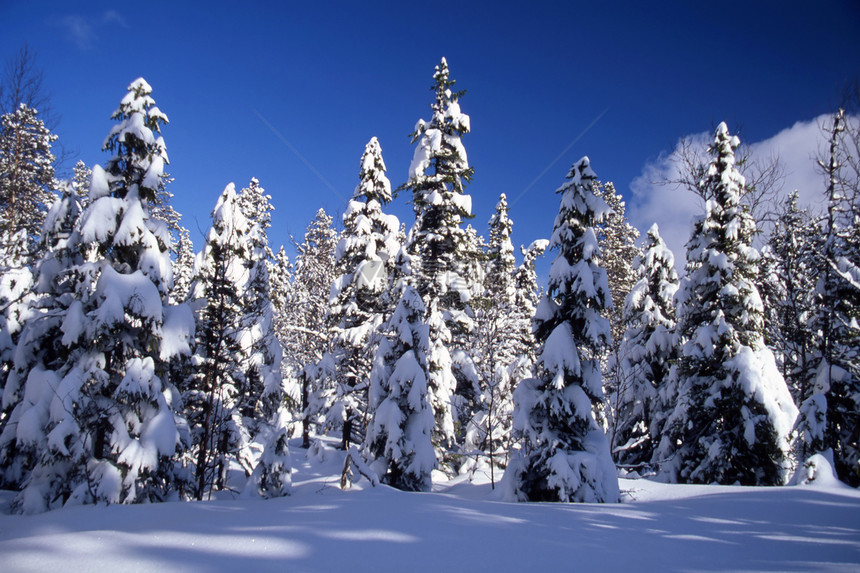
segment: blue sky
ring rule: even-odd
[[[90,165],[108,160],[99,147],[113,124],[109,118],[131,81],[142,75],[153,87],[154,99],[172,122],[164,128],[176,206],[199,248],[218,194],[231,181],[242,187],[255,176],[272,196],[275,210],[270,238],[274,247],[300,235],[319,207],[339,216],[357,181],[359,158],[370,136],[378,136],[394,187],[404,182],[413,151],[408,135],[419,118],[428,118],[433,68],[444,55],[459,88],[466,89],[461,110],[471,116],[472,132],[463,139],[476,176],[468,191],[473,196],[474,224],[482,233],[500,192],[508,194],[517,245],[549,236],[558,205],[557,190],[573,161],[587,154],[601,179],[613,181],[631,204],[648,201],[648,189],[634,196],[630,185],[674,147],[679,137],[709,131],[724,120],[748,142],[763,142],[799,122],[811,122],[838,106],[844,84],[860,76],[860,5],[853,1],[791,2],[457,2],[432,4],[407,2],[35,2],[0,0],[0,54],[5,60],[26,42],[35,51],[60,122],[56,130],[65,146]],[[413,215],[404,195],[389,208],[410,226]],[[688,225],[679,215],[664,224]],[[658,200],[674,203],[671,193]]]

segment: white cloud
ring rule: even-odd
[[[641,173],[630,185],[632,196],[627,202],[627,214],[632,224],[643,233],[654,223],[658,223],[662,237],[675,254],[676,266],[680,272],[685,264],[686,243],[689,239],[692,221],[704,212],[702,201],[690,191],[679,185],[660,183],[679,179],[681,167],[676,160],[675,152],[679,149],[680,141],[672,153],[664,153],[654,161],[645,165]],[[829,116],[822,116],[810,121],[799,122],[768,139],[749,144],[753,160],[758,159],[765,161],[772,157],[778,157],[784,171],[780,194],[784,199],[795,189],[799,190],[800,204],[817,211],[821,209],[824,203],[822,174],[816,168],[815,158],[825,146],[825,136],[820,129]],[[695,148],[703,151],[713,135],[709,133],[700,133],[681,138],[693,144]]]
[[[98,39],[98,30],[105,27],[116,26],[127,28],[128,24],[118,11],[112,9],[104,12],[101,16],[93,17],[87,17],[80,15],[67,15],[55,21],[56,25],[65,30],[67,38],[82,50],[90,50]]]
[[[105,12],[102,17],[102,22],[107,25],[108,24],[116,24],[124,28],[128,28],[128,24],[122,15],[117,11],[112,9]]]
[[[58,25],[66,30],[67,37],[76,44],[79,49],[84,50],[91,48],[95,37],[95,33],[92,25],[84,18],[78,15],[70,15],[62,18],[58,21]]]

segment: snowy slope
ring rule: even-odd
[[[0,515],[0,570],[7,572],[30,571],[371,571],[537,571],[549,568],[559,571],[860,571],[860,492],[842,486],[767,488],[663,485],[643,480],[621,480],[625,504],[516,504],[491,501],[490,486],[451,482],[435,486],[433,493],[404,493],[382,486],[373,489],[363,480],[348,491],[338,489],[341,453],[326,449],[327,461],[303,460],[303,451],[294,447],[294,491],[291,497],[269,500],[224,500],[195,503],[71,508],[33,516]]]

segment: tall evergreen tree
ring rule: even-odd
[[[516,359],[527,351],[530,341],[522,339],[517,318],[514,250],[510,238],[513,225],[509,217],[506,196],[502,193],[489,222],[489,238],[483,295],[477,299],[475,327],[471,345],[481,389],[479,410],[472,415],[466,433],[465,451],[470,452],[481,452],[488,458],[491,482],[495,484],[495,467],[505,467],[507,453],[510,448],[513,405],[512,366]],[[484,467],[477,455],[469,458],[461,470]]]
[[[620,383],[614,400],[615,424],[612,436],[613,454],[618,464],[635,466],[649,463],[660,437],[665,416],[664,408],[671,405],[660,399],[665,393],[671,366],[677,357],[674,333],[675,323],[675,309],[673,298],[678,288],[679,280],[674,267],[674,257],[660,236],[658,227],[655,223],[648,232],[642,255],[633,264],[639,278],[629,293],[625,302],[623,321],[627,325],[620,344],[618,369]]]
[[[167,299],[172,283],[169,233],[149,216],[152,204],[164,182],[165,146],[162,137],[156,137],[167,118],[155,105],[149,85],[141,78],[133,82],[112,118],[118,120],[105,141],[104,148],[114,153],[104,169],[94,168],[87,207],[67,245],[76,253],[71,269],[59,275],[72,277],[72,302],[65,308],[61,328],[62,355],[45,368],[34,367],[27,377],[25,395],[42,387],[52,395],[48,417],[40,427],[47,436],[46,447],[35,453],[36,465],[19,500],[19,510],[37,510],[63,503],[129,503],[173,498],[184,482],[178,456],[184,447],[180,432],[185,425],[176,401],[178,393],[167,378],[168,364],[174,355],[188,351],[189,315],[183,308],[167,305]],[[30,425],[31,435],[24,437],[19,423],[18,441],[37,433]]]
[[[287,392],[292,395],[300,394],[300,413],[302,420],[304,448],[310,446],[310,398],[317,388],[315,374],[316,366],[330,348],[330,338],[326,321],[331,286],[336,278],[335,257],[339,234],[332,226],[333,219],[321,208],[306,230],[303,243],[297,246],[297,255],[285,321],[288,337],[284,344],[284,348],[292,378],[298,388]]]
[[[56,198],[52,190],[56,187],[54,176],[54,155],[51,148],[57,139],[44,124],[37,111],[24,103],[20,103],[15,110],[0,117],[0,215],[0,237],[5,246],[19,231],[24,231],[26,239],[25,245],[30,248],[36,245],[45,215]]]
[[[174,283],[174,287],[171,293],[171,298],[177,302],[183,302],[187,297],[190,289],[192,278],[195,256],[192,243],[188,229],[182,228],[179,235],[179,240],[176,259],[173,264]]]
[[[860,485],[860,356],[860,264],[860,209],[857,202],[857,190],[860,184],[845,167],[858,160],[850,156],[850,148],[845,145],[846,118],[841,108],[834,116],[829,128],[830,140],[828,155],[818,163],[826,176],[827,212],[823,221],[823,231],[816,249],[818,278],[815,289],[816,315],[812,318],[813,328],[820,336],[814,359],[815,375],[811,395],[802,404],[798,427],[797,447],[800,460],[806,462],[810,456],[820,453],[830,456],[838,477],[853,486]]]
[[[800,404],[810,396],[814,375],[813,361],[818,338],[813,329],[815,278],[817,274],[815,263],[815,238],[818,234],[813,218],[797,205],[798,195],[796,190],[789,198],[778,218],[768,241],[770,256],[765,258],[771,261],[771,269],[762,268],[761,278],[775,282],[771,289],[770,326],[767,330],[769,347],[773,348],[782,372],[796,403]]]
[[[678,330],[684,344],[679,364],[677,406],[668,418],[658,458],[672,460],[661,467],[670,480],[694,483],[777,485],[783,483],[790,465],[788,435],[797,412],[771,351],[765,347],[763,337],[763,307],[756,285],[758,252],[750,246],[756,225],[740,201],[746,182],[735,166],[735,151],[740,142],[722,122],[717,128],[710,148],[711,160],[700,183],[702,196],[709,197],[704,218],[697,224],[687,247],[687,274],[678,293]]]
[[[597,186],[597,194],[604,199],[611,210],[598,229],[598,239],[601,255],[601,264],[607,271],[614,308],[608,312],[614,348],[609,350],[616,350],[621,340],[626,327],[623,319],[625,299],[639,278],[633,267],[636,259],[642,252],[634,245],[639,237],[639,231],[631,225],[626,216],[626,204],[621,195],[617,193],[612,182],[607,182],[603,187]]]
[[[243,424],[249,433],[250,447],[257,450],[247,461],[245,469],[261,475],[256,479],[259,494],[269,497],[286,494],[289,489],[289,468],[286,440],[286,418],[281,410],[284,396],[281,366],[283,355],[277,332],[274,306],[272,302],[269,266],[273,258],[268,239],[268,230],[271,225],[271,197],[267,195],[257,179],[252,178],[248,187],[243,188],[237,197],[237,206],[248,222],[246,254],[247,282],[242,293],[242,313],[239,339],[246,390],[237,403]],[[263,470],[253,469],[261,464],[267,465]]]
[[[245,372],[250,392],[242,406],[245,418],[263,420],[267,423],[271,422],[282,400],[282,379],[281,372],[282,350],[275,328],[274,307],[270,297],[271,288],[268,263],[274,258],[268,240],[268,230],[271,224],[271,212],[274,208],[257,179],[252,178],[249,186],[242,189],[237,198],[237,206],[248,222],[247,245],[248,258],[246,262],[248,281],[242,296],[241,342]]]
[[[380,343],[370,376],[371,383],[369,395],[371,417],[366,435],[365,450],[368,460],[385,483],[402,490],[413,491],[429,491],[431,486],[431,473],[437,463],[431,436],[434,419],[428,396],[429,368],[427,358],[429,347],[429,328],[424,321],[425,310],[421,296],[411,287],[407,287],[385,328],[386,336]]]
[[[50,422],[50,408],[59,379],[53,372],[65,367],[69,357],[68,347],[64,343],[63,324],[69,307],[76,304],[77,281],[72,269],[81,263],[78,246],[70,239],[81,212],[77,196],[67,191],[49,210],[41,235],[43,256],[36,265],[32,307],[18,343],[12,354],[14,361],[4,388],[2,405],[5,413],[0,424],[0,484],[6,489],[21,489],[27,479],[30,483],[29,494],[17,501],[17,507],[26,512],[40,511],[64,502],[64,497],[45,499],[65,478],[67,470],[63,463],[55,469],[43,452],[47,450],[47,432]],[[45,458],[37,477],[29,475],[41,458]]]
[[[601,260],[600,263],[607,271],[613,306],[605,312],[610,323],[611,341],[606,347],[601,360],[601,367],[603,371],[604,391],[607,397],[604,409],[605,419],[602,423],[609,428],[610,435],[614,435],[619,422],[617,410],[619,395],[625,383],[620,366],[623,357],[619,354],[620,346],[626,327],[624,319],[624,305],[626,297],[638,279],[632,264],[641,251],[634,245],[640,234],[628,221],[625,214],[626,207],[623,198],[616,192],[613,182],[608,182],[604,185],[596,184],[595,193],[605,200],[611,211],[597,228]]]
[[[459,270],[468,265],[469,235],[461,226],[462,219],[471,217],[471,199],[463,190],[473,175],[461,137],[470,131],[470,117],[461,112],[459,102],[462,92],[451,91],[456,81],[450,78],[447,62],[443,57],[434,74],[434,100],[431,106],[432,115],[429,121],[419,120],[411,139],[417,145],[409,171],[409,180],[400,188],[412,191],[416,220],[407,238],[406,250],[412,259],[413,284],[424,299],[430,333],[428,357],[430,399],[436,421],[433,434],[437,454],[445,454],[455,443],[455,414],[452,410],[452,398],[457,388],[451,357],[452,329],[469,329],[471,310],[468,306],[471,279],[458,274]]]
[[[283,246],[281,246],[272,261],[268,262],[270,285],[270,299],[272,303],[274,314],[274,326],[276,335],[281,344],[284,354],[281,364],[282,379],[288,381],[296,378],[293,364],[289,357],[293,349],[290,344],[294,336],[289,319],[291,313],[290,302],[292,295],[292,266]],[[300,395],[297,391],[296,384],[284,384],[284,400],[290,412],[297,413],[299,409]]]
[[[250,478],[259,463],[267,460],[264,451],[267,446],[283,452],[284,428],[277,425],[282,422],[278,413],[281,400],[280,369],[281,350],[272,330],[273,315],[268,296],[268,278],[265,255],[267,241],[259,223],[251,224],[243,213],[234,186],[230,183],[221,195],[212,213],[213,224],[207,235],[204,247],[197,259],[189,300],[197,316],[196,344],[192,375],[184,387],[184,397],[194,440],[193,456],[195,467],[195,498],[201,499],[215,488],[222,489],[228,485],[227,473],[231,460],[241,465]],[[280,467],[279,473],[290,469]]]
[[[330,294],[330,307],[327,320],[332,330],[332,346],[320,362],[316,378],[322,379],[311,407],[324,415],[326,427],[342,429],[342,447],[347,450],[355,429],[359,437],[363,432],[363,418],[367,408],[368,379],[377,342],[376,332],[393,310],[391,282],[395,274],[396,257],[401,245],[398,241],[399,222],[396,216],[386,214],[381,210],[391,199],[391,189],[378,140],[374,137],[367,144],[360,162],[359,182],[343,216],[344,226],[336,252],[335,267],[343,273],[333,282]]]
[[[612,304],[606,271],[598,265],[599,250],[595,228],[610,211],[606,203],[594,193],[596,177],[586,156],[573,165],[566,182],[557,191],[562,197],[550,244],[558,253],[551,267],[547,293],[541,300],[535,316],[535,335],[540,344],[537,378],[521,381],[515,392],[515,428],[523,437],[523,448],[509,464],[505,478],[509,495],[521,500],[546,501],[617,502],[619,495],[617,479],[606,436],[594,419],[593,410],[603,399],[599,356],[610,337],[609,324],[603,314]]]

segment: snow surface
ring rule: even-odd
[[[433,493],[404,493],[382,485],[374,488],[363,478],[347,491],[338,489],[344,453],[325,446],[326,452],[309,460],[293,440],[293,496],[268,500],[248,499],[124,506],[73,507],[31,516],[0,514],[0,560],[3,572],[46,571],[413,571],[604,571],[860,571],[860,492],[835,483],[817,486],[758,487],[669,485],[621,478],[622,504],[497,503],[485,475],[473,484],[460,479],[435,484]],[[4,491],[0,503],[5,509],[13,494]]]

